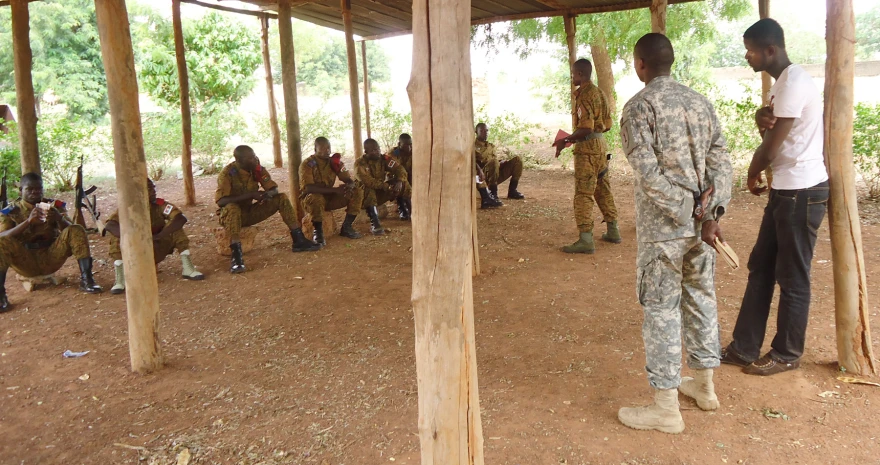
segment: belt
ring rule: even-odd
[[[50,240],[48,241],[25,242],[24,245],[26,249],[32,249],[30,250],[49,248],[55,241]]]
[[[829,189],[829,185],[828,181],[824,181],[816,185],[808,188],[787,190],[780,190],[772,189],[773,193],[781,195],[788,197],[792,197],[798,195],[796,194],[803,191]]]
[[[583,138],[578,140],[571,140],[571,142],[575,143],[575,144],[588,141],[593,139],[604,138],[603,133],[595,133],[595,132],[589,134]]]

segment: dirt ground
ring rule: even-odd
[[[248,273],[230,276],[227,258],[217,255],[210,230],[216,225],[212,177],[197,179],[199,205],[186,208],[194,261],[207,276],[206,282],[180,280],[180,263],[176,255],[158,266],[162,314],[161,337],[168,367],[156,374],[130,374],[124,296],[82,294],[76,290],[76,263],[69,263],[59,272],[69,283],[26,294],[11,272],[6,286],[16,309],[0,316],[0,464],[166,464],[179,463],[206,464],[316,464],[320,465],[419,464],[413,321],[411,306],[411,225],[388,218],[389,235],[353,241],[332,236],[323,252],[291,255],[288,236],[278,217],[260,225],[256,249],[245,256]],[[527,171],[519,189],[529,198],[479,215],[483,274],[474,279],[477,350],[486,463],[520,465],[567,464],[679,464],[880,463],[880,427],[877,422],[880,388],[837,381],[831,257],[827,226],[823,227],[814,263],[812,315],[802,369],[767,379],[748,376],[727,365],[716,372],[721,409],[707,414],[682,397],[686,431],[678,436],[630,430],[616,420],[618,407],[647,403],[651,392],[645,378],[640,309],[634,291],[636,251],[632,186],[620,170],[614,180],[624,242],[620,246],[600,243],[594,256],[568,256],[558,250],[577,236],[571,213],[573,178],[570,170]],[[745,263],[754,240],[765,199],[738,192],[722,225],[729,241]],[[744,268],[734,271],[719,262],[717,276],[722,343],[728,343],[748,274]],[[880,269],[880,226],[866,222],[863,230],[869,283],[875,283]],[[93,236],[98,281],[108,290],[114,279],[105,241]],[[181,181],[159,181],[159,196],[181,204]],[[99,204],[107,216],[116,200],[105,188]],[[63,359],[66,349],[91,352],[79,359]],[[878,327],[876,290],[871,307],[874,328]],[[284,170],[272,170],[276,179],[287,179]]]

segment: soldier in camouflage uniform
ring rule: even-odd
[[[315,139],[315,154],[302,161],[299,169],[301,192],[303,207],[311,216],[314,229],[314,241],[321,246],[326,245],[323,230],[323,212],[346,208],[346,216],[340,231],[341,236],[353,239],[362,237],[353,227],[353,222],[363,205],[364,191],[360,182],[353,179],[341,159],[341,154],[337,153],[331,156],[331,146],[329,140],[323,137]],[[343,186],[335,187],[337,178],[343,182]]]
[[[240,273],[245,271],[240,240],[241,227],[256,225],[280,211],[282,219],[289,229],[293,241],[292,252],[314,251],[319,250],[319,246],[305,238],[301,229],[293,206],[287,195],[278,191],[278,185],[272,180],[269,171],[262,167],[252,148],[243,145],[235,148],[234,153],[235,161],[226,166],[218,176],[218,185],[215,195],[215,201],[220,208],[218,212],[219,222],[229,235],[232,254],[230,273]]]
[[[162,199],[157,197],[155,185],[151,179],[147,179],[147,185],[149,197],[149,205],[155,264],[159,263],[176,249],[180,256],[182,264],[182,278],[190,280],[204,280],[204,275],[195,268],[190,258],[189,245],[189,239],[183,228],[188,220],[178,208]],[[111,213],[103,231],[110,233],[109,255],[114,261],[116,281],[111,290],[111,294],[120,294],[125,292],[125,281],[120,239],[121,235],[118,211]]]
[[[567,253],[580,253],[593,254],[595,249],[593,235],[594,221],[592,215],[593,202],[597,204],[607,225],[607,231],[601,238],[608,242],[617,243],[621,242],[617,221],[617,212],[614,202],[607,173],[607,145],[602,134],[612,128],[611,111],[608,107],[607,98],[601,90],[591,82],[592,66],[589,60],[581,59],[574,63],[572,70],[573,83],[579,87],[575,93],[576,102],[575,111],[577,125],[573,134],[554,143],[557,158],[566,144],[574,143],[575,194],[573,204],[575,218],[580,234],[578,241],[561,249]]]
[[[95,284],[92,272],[92,262],[87,235],[84,227],[72,223],[66,214],[66,205],[63,201],[43,198],[43,187],[42,178],[37,173],[26,173],[20,180],[20,198],[14,201],[0,212],[2,219],[0,226],[0,313],[7,311],[10,307],[5,288],[5,281],[8,268],[11,267],[23,277],[34,277],[52,274],[59,270],[70,256],[76,256],[81,274],[80,290],[89,293],[98,293],[102,291],[101,287]]]
[[[377,206],[402,197],[408,200],[411,198],[411,187],[407,179],[407,174],[402,165],[388,155],[382,155],[378,142],[373,139],[367,139],[364,143],[364,155],[357,160],[355,164],[357,178],[363,186],[364,192],[363,206],[371,221],[371,232],[375,235],[385,234],[378,216]]]
[[[495,199],[498,199],[498,184],[510,179],[507,198],[518,200],[526,198],[517,189],[523,170],[523,164],[521,158],[516,156],[502,162],[498,160],[495,146],[488,142],[488,126],[484,123],[478,123],[475,128],[476,135],[474,145],[476,165],[481,169],[489,191]]]
[[[732,170],[724,139],[712,104],[703,96],[672,79],[669,73],[674,60],[673,47],[666,36],[657,33],[644,36],[636,44],[634,55],[635,70],[646,86],[625,105],[621,122],[622,145],[634,172],[638,248],[637,267],[637,295],[644,312],[643,336],[645,345],[648,381],[655,390],[654,405],[620,409],[618,416],[622,423],[636,429],[653,429],[668,433],[680,433],[684,428],[678,401],[678,391],[695,399],[700,409],[713,410],[719,406],[711,376],[720,359],[719,329],[714,284],[715,259],[714,240],[722,236],[718,223],[731,196]],[[687,353],[687,362],[696,378],[680,378],[682,335]]]
[[[386,156],[394,159],[403,167],[407,175],[407,180],[410,186],[412,185],[412,139],[409,134],[404,133],[399,136],[397,147],[387,153]],[[397,197],[399,216],[401,220],[410,220],[412,211],[411,197]]]

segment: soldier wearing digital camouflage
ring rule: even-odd
[[[599,207],[608,231],[601,237],[606,242],[621,243],[617,220],[617,212],[607,175],[608,167],[607,145],[603,134],[612,128],[611,110],[608,106],[607,98],[601,90],[591,82],[592,65],[589,60],[581,59],[572,64],[572,81],[578,88],[575,94],[576,103],[574,113],[577,120],[575,131],[569,136],[554,143],[557,158],[567,143],[574,143],[575,193],[573,203],[574,214],[579,233],[579,240],[561,249],[567,253],[580,253],[593,254],[595,249],[593,234],[593,203]]]
[[[666,36],[654,33],[642,37],[635,46],[634,66],[645,87],[625,105],[621,122],[622,145],[634,173],[638,249],[637,262],[637,295],[644,312],[643,333],[648,381],[655,392],[653,405],[620,409],[618,416],[623,424],[636,429],[678,433],[684,429],[678,399],[678,391],[695,400],[699,408],[712,411],[719,406],[712,378],[720,359],[719,328],[714,283],[715,258],[714,243],[722,238],[719,223],[731,196],[732,170],[724,139],[713,106],[705,97],[672,79],[669,73],[675,57],[672,45]],[[681,378],[682,338],[686,349],[688,366],[694,371],[694,378]]]
[[[92,272],[92,260],[86,231],[82,226],[74,224],[66,215],[66,204],[59,200],[43,198],[43,182],[39,174],[28,173],[22,176],[20,183],[20,198],[14,201],[0,212],[2,219],[0,226],[0,312],[8,311],[10,307],[5,288],[5,281],[8,268],[12,267],[20,275],[26,277],[34,277],[52,274],[59,270],[70,256],[76,256],[81,273],[80,290],[89,293],[98,293],[102,291],[101,287],[95,284]]]
[[[378,142],[373,139],[367,139],[364,143],[364,155],[356,161],[355,168],[357,179],[361,182],[364,192],[363,206],[371,221],[371,232],[375,235],[385,234],[378,217],[377,205],[382,205],[391,200],[398,200],[402,198],[409,202],[411,195],[411,187],[407,179],[407,174],[403,166],[393,158],[387,155],[382,155]]]
[[[504,161],[499,161],[495,146],[488,141],[488,126],[481,122],[474,127],[476,135],[474,145],[475,161],[481,172],[487,188],[494,198],[498,200],[498,185],[509,179],[507,199],[520,200],[526,197],[516,189],[522,175],[523,165],[521,158],[516,156]],[[483,202],[482,208],[487,208],[487,198],[481,189],[480,191]]]
[[[331,156],[331,146],[329,140],[323,137],[315,139],[315,154],[302,161],[299,170],[303,209],[311,216],[314,229],[313,241],[322,246],[326,245],[323,230],[323,212],[346,208],[346,216],[341,228],[340,235],[354,240],[363,237],[353,228],[353,223],[363,204],[364,191],[360,182],[353,179],[341,159],[341,154],[337,153]],[[343,182],[341,186],[335,187],[337,179]]]
[[[189,238],[184,230],[184,226],[188,220],[183,214],[180,209],[163,199],[157,197],[155,184],[151,179],[147,179],[147,186],[149,198],[149,207],[154,256],[154,261],[157,265],[176,250],[180,256],[182,265],[182,278],[189,280],[204,280],[204,275],[196,269],[191,260],[189,248]],[[110,216],[104,228],[105,233],[110,233],[109,254],[114,261],[116,281],[111,290],[111,294],[120,294],[125,292],[125,279],[120,241],[121,236],[118,211],[114,211]]]
[[[293,243],[292,252],[314,251],[319,250],[319,246],[305,238],[301,229],[293,206],[287,195],[278,191],[278,185],[271,179],[271,175],[260,163],[252,148],[243,145],[235,148],[234,153],[235,161],[226,166],[219,174],[215,200],[219,208],[218,214],[220,223],[229,237],[232,255],[230,272],[235,273],[245,272],[240,239],[240,232],[242,227],[255,225],[267,219],[276,213],[280,213],[283,221],[289,228]]]
[[[397,146],[385,155],[397,161],[404,169],[407,175],[407,181],[412,186],[412,139],[409,134],[404,133],[399,136]],[[400,219],[405,220],[410,220],[412,211],[411,198],[406,198],[398,197],[397,201],[398,205],[398,210]]]

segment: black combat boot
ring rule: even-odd
[[[102,292],[102,288],[94,282],[92,271],[92,267],[93,261],[91,257],[79,259],[78,262],[81,273],[80,291],[93,294]]]
[[[508,190],[507,199],[513,199],[518,200],[525,199],[525,196],[517,190],[518,184],[518,180],[511,179],[509,183]]]
[[[398,210],[399,214],[399,218],[404,221],[409,221],[411,218],[411,214],[410,210],[407,205],[408,201],[401,196],[397,198]]]
[[[358,239],[363,236],[353,228],[353,223],[357,215],[347,214],[341,228],[340,236],[346,237],[352,239]]]
[[[498,194],[498,186],[496,185],[492,186],[489,186],[489,191],[495,199],[499,199]]]
[[[324,237],[323,230],[322,222],[312,222],[314,232],[313,233],[313,242],[321,247],[326,246],[326,241]]]
[[[498,208],[504,205],[496,198],[492,196],[488,189],[484,187],[485,188],[479,188],[478,191],[481,197],[481,209],[487,209]]]
[[[7,271],[6,269],[0,271],[0,314],[10,310],[10,304],[6,294],[5,283]]]
[[[316,251],[321,250],[321,245],[306,239],[300,227],[289,231],[293,240],[292,249],[293,252]]]
[[[243,262],[243,254],[242,247],[240,242],[235,242],[230,245],[230,249],[232,250],[231,265],[230,272],[234,274],[242,273],[246,271],[245,266]]]
[[[365,207],[365,210],[370,220],[371,226],[371,233],[374,235],[381,235],[386,234],[380,222],[376,205],[369,207]]]

